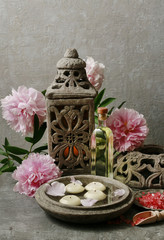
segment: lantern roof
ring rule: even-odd
[[[57,74],[53,82],[48,88],[46,93],[46,97],[49,99],[64,98],[87,98],[85,97],[94,98],[97,94],[97,92],[93,86],[89,81],[87,77],[85,69],[86,65],[85,61],[80,58],[79,59],[78,53],[76,49],[67,49],[64,55],[64,57],[57,62]]]

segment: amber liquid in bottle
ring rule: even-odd
[[[99,122],[98,126],[93,132],[91,138],[91,173],[92,175],[96,175],[108,177],[113,178],[113,134],[110,128],[106,127],[106,125],[107,113],[108,109],[103,107],[104,108],[98,108],[98,122]]]

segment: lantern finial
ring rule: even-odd
[[[67,49],[64,55],[65,58],[78,58],[78,56],[79,58],[78,53],[76,49]]]
[[[82,59],[78,57],[78,53],[76,49],[67,49],[65,53],[63,58],[60,59],[57,63],[57,68],[60,69],[84,69],[86,67],[86,63]]]

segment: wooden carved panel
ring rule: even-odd
[[[162,152],[158,154],[149,154],[137,151],[126,153],[128,154],[120,154],[116,160],[114,166],[114,178],[130,186],[131,187],[144,189],[147,188],[164,188],[164,155],[162,147]]]

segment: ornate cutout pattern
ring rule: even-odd
[[[89,131],[89,106],[87,105],[75,106],[77,105],[71,105],[67,106],[50,106],[48,109],[50,117],[51,131],[51,155],[56,161],[60,169],[64,169],[67,168],[71,169],[78,168],[84,168],[89,165],[90,158],[89,143],[90,134]]]
[[[135,152],[130,152],[125,155],[121,154],[117,159],[115,164],[114,165],[114,178],[118,180],[123,182],[131,187],[138,188],[163,188],[164,186],[164,154],[157,154],[159,155],[151,154],[144,154],[140,152],[134,151]]]
[[[58,69],[57,76],[55,78],[54,83],[53,81],[52,89],[68,88],[71,87],[77,88],[79,87],[83,89],[90,89],[91,86],[86,76],[86,74],[85,69],[79,69],[81,70],[76,69],[76,70],[69,69],[65,70],[66,69],[60,69],[59,71]]]

